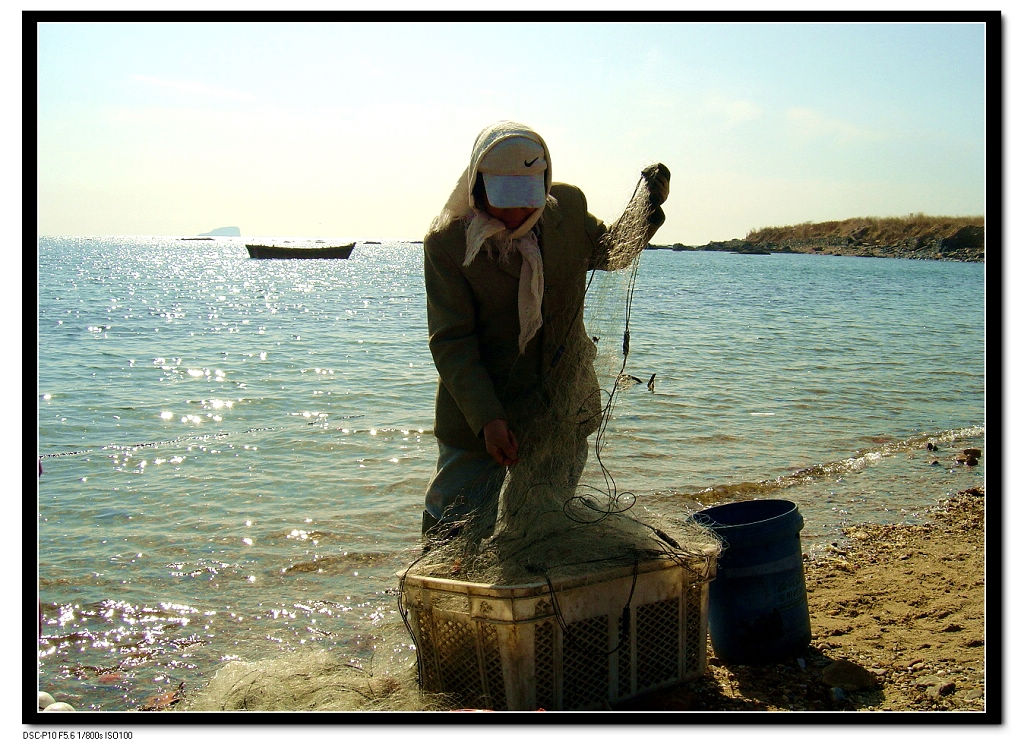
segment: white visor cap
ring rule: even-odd
[[[517,136],[502,140],[489,150],[478,166],[478,170],[483,176],[488,202],[498,208],[530,207],[535,208],[543,207],[546,199],[546,175],[547,165],[544,148],[540,143],[525,137]]]

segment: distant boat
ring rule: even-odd
[[[251,258],[266,259],[290,259],[294,258],[317,259],[347,259],[353,250],[355,242],[349,244],[337,246],[323,246],[311,247],[262,245],[256,244],[245,244]]]

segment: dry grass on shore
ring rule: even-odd
[[[805,241],[826,239],[849,238],[859,242],[874,242],[886,244],[895,244],[908,239],[941,239],[966,226],[984,226],[984,216],[930,216],[916,213],[898,217],[861,217],[813,223],[807,222],[788,226],[759,228],[747,234],[746,241],[753,243]]]

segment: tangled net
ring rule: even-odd
[[[665,518],[638,507],[635,493],[620,490],[602,457],[609,422],[618,394],[637,380],[625,374],[630,339],[629,318],[640,257],[657,227],[649,219],[654,209],[646,180],[642,178],[623,212],[603,238],[604,272],[590,272],[586,306],[572,311],[584,321],[579,330],[573,318],[559,357],[546,372],[543,388],[507,407],[510,426],[519,443],[519,462],[506,470],[497,494],[497,506],[486,505],[457,522],[450,522],[408,571],[420,575],[510,586],[612,566],[630,566],[649,558],[668,557],[692,567],[702,577],[718,546],[716,536],[695,522]],[[597,473],[596,485],[579,482],[587,461]]]
[[[295,652],[250,662],[232,661],[225,664],[203,688],[187,694],[174,710],[195,712],[246,711],[278,712],[349,711],[415,711],[448,710],[458,705],[442,695],[423,692],[416,685],[415,670],[404,667],[392,667],[381,673],[374,673],[371,660],[369,666],[349,662],[333,651],[318,650]]]

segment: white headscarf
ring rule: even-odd
[[[545,173],[545,192],[551,192],[551,160],[545,141],[534,131],[525,125],[508,121],[502,121],[485,128],[478,136],[474,144],[469,167],[464,171],[441,213],[434,221],[433,230],[442,228],[455,219],[467,219],[465,267],[473,262],[487,239],[507,229],[501,221],[474,206],[472,193],[476,181],[478,166],[488,151],[498,143],[510,137],[524,137],[536,142],[543,148],[548,167]],[[513,246],[522,256],[518,297],[518,306],[520,325],[519,346],[521,353],[542,325],[541,306],[544,285],[543,264],[536,232],[532,230],[543,213],[543,207],[537,209],[509,235]]]

